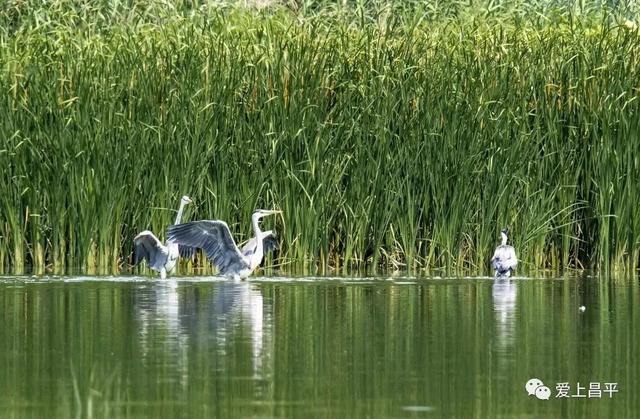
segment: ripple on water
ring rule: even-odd
[[[415,412],[431,412],[435,410],[436,409],[432,406],[420,405],[414,405],[412,406],[404,406],[403,405],[402,410],[406,411]]]

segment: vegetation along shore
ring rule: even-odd
[[[640,266],[640,37],[633,10],[515,7],[476,10],[453,2],[436,8],[423,1],[364,7],[355,3],[239,5],[185,2],[86,2],[56,0],[45,6],[28,1],[8,1],[0,9],[0,271],[65,271],[69,269],[105,273],[129,268],[135,234],[148,229],[165,237],[182,194],[194,199],[183,219],[224,219],[236,237],[249,237],[250,216],[256,208],[278,208],[283,212],[264,226],[278,231],[279,250],[266,264],[293,273],[405,270],[414,273],[438,270],[485,275],[502,227],[508,227],[520,260],[519,271],[583,269],[636,271]],[[201,259],[181,266],[183,274],[203,264]]]

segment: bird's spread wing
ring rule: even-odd
[[[180,257],[184,259],[193,259],[194,256],[196,251],[196,248],[194,247],[181,244],[178,244],[178,252]],[[168,240],[168,243],[172,241]]]
[[[158,255],[166,253],[165,248],[155,235],[150,231],[143,231],[134,238],[134,266],[145,259],[150,266],[154,266]]]
[[[278,248],[278,244],[277,239],[274,233],[270,232],[271,234],[268,235],[263,238],[263,248],[265,253],[270,252]]]
[[[262,233],[263,247],[263,251],[265,254],[272,251],[276,249],[278,244],[275,234],[270,230]],[[257,247],[256,245],[257,241],[255,237],[251,239],[243,246],[241,251],[244,256],[249,256],[255,253]]]
[[[235,272],[249,268],[249,264],[245,259],[232,238],[228,225],[224,221],[210,220],[201,220],[170,226],[168,229],[168,239],[181,245],[197,248],[201,248],[205,251],[210,262],[216,266],[220,273],[224,275],[231,272]]]
[[[186,259],[192,259],[194,256],[196,249],[197,248],[189,246],[183,245],[179,245],[178,248],[180,257]]]

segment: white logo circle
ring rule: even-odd
[[[525,388],[529,396],[534,395],[537,388],[544,385],[542,381],[540,379],[534,378],[530,378],[525,385]]]
[[[535,393],[536,397],[541,400],[547,400],[549,399],[551,394],[551,390],[546,386],[543,385],[536,388]]]

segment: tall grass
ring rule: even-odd
[[[485,272],[501,226],[509,226],[525,272],[548,268],[638,269],[640,262],[640,159],[639,122],[640,38],[627,8],[623,14],[594,10],[557,9],[525,18],[512,9],[493,15],[467,8],[448,13],[417,5],[411,9],[344,7],[309,8],[309,12],[282,7],[260,9],[180,3],[172,9],[165,3],[135,3],[129,8],[107,1],[98,6],[67,0],[57,0],[50,6],[30,9],[18,2],[3,9],[0,37],[0,149],[0,269],[47,268],[58,273],[74,267],[90,272],[114,272],[129,266],[132,236],[146,228],[163,235],[181,195],[190,194],[198,204],[187,212],[187,218],[218,218],[227,220],[238,237],[249,234],[249,216],[256,207],[279,207],[285,212],[276,226],[282,245],[275,263],[295,272],[348,272],[355,269],[420,271],[438,269],[477,273]]]

